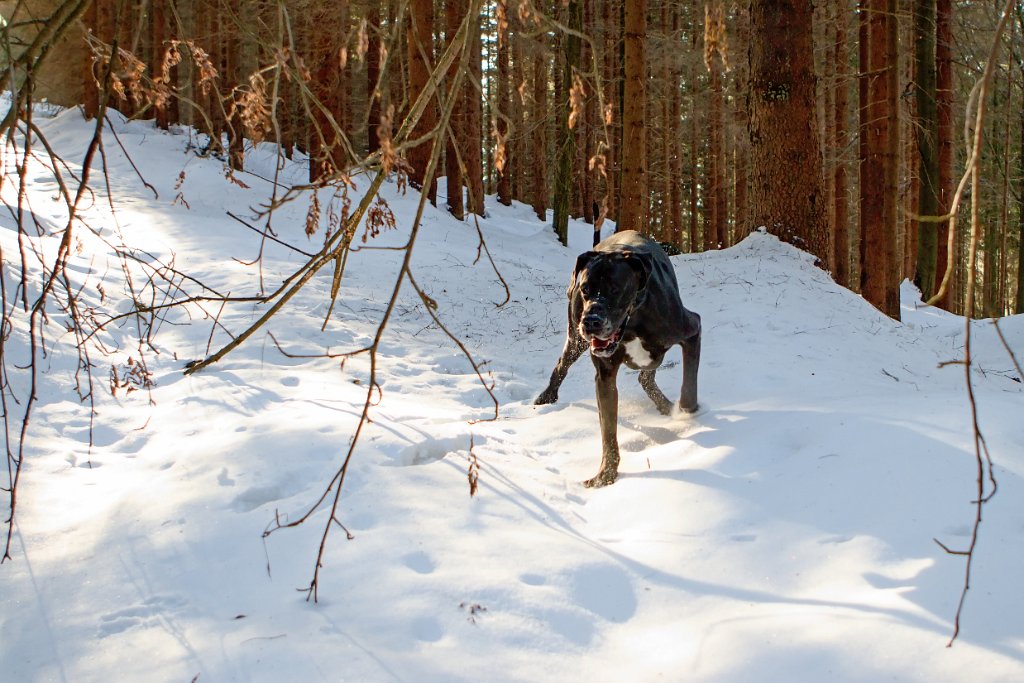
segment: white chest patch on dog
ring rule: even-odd
[[[653,361],[650,355],[644,348],[639,338],[635,338],[624,344],[625,352],[632,363],[638,367],[643,368],[649,367]]]

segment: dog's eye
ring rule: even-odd
[[[581,294],[585,297],[589,297],[591,292],[590,286],[586,284],[582,284],[580,288]]]

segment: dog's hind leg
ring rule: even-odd
[[[639,383],[649,397],[654,403],[660,413],[664,415],[671,415],[672,406],[671,402],[660,389],[655,381],[656,369],[652,370],[641,370],[639,373]]]
[[[550,404],[556,402],[558,398],[558,391],[567,374],[569,369],[579,358],[587,348],[587,344],[570,324],[567,333],[566,341],[561,355],[554,369],[551,374],[548,386],[537,398],[534,403],[538,405]]]

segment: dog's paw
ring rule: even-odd
[[[613,484],[617,478],[617,472],[613,471],[602,471],[592,478],[582,482],[585,487],[590,488],[599,488]]]
[[[703,403],[699,403],[692,407],[685,407],[681,404],[676,405],[677,410],[676,414],[681,416],[690,417],[697,417],[706,414],[708,410],[707,406]]]
[[[558,396],[557,392],[548,391],[546,390],[539,395],[534,401],[534,405],[547,405],[557,402]]]

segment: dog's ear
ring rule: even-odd
[[[576,285],[579,274],[587,265],[592,259],[598,256],[598,252],[593,251],[589,251],[579,255],[577,259],[569,286],[566,294],[571,298]]]
[[[638,280],[638,289],[637,289],[638,301],[645,292],[653,267],[653,259],[649,254],[637,252],[627,251],[622,254],[626,262],[636,273]]]

